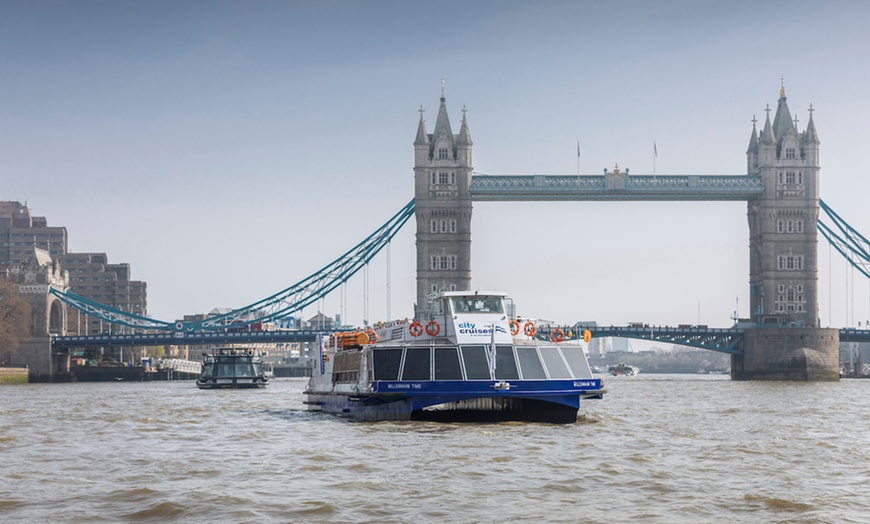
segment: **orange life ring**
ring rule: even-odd
[[[549,337],[551,341],[555,343],[559,343],[564,341],[564,332],[560,328],[556,328],[550,332]]]
[[[509,323],[511,335],[514,336],[518,334],[520,329],[520,325],[517,321],[512,319]]]
[[[523,330],[525,335],[531,337],[535,335],[537,331],[534,323],[530,321],[527,321],[524,325]]]
[[[431,320],[425,325],[425,330],[428,335],[433,337],[437,335],[440,331],[440,326],[437,321]]]
[[[370,329],[365,331],[365,332],[368,336],[369,342],[369,344],[373,344],[377,342],[378,337],[375,331]]]
[[[585,330],[583,333],[583,338],[584,342],[590,342],[592,338],[592,334],[590,330]]]
[[[409,333],[414,337],[419,337],[423,331],[423,327],[421,323],[417,321],[415,321],[410,324],[409,329]]]

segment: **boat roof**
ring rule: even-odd
[[[449,298],[454,297],[474,297],[478,296],[495,297],[508,297],[508,294],[504,292],[488,291],[445,291],[439,293],[438,296]]]

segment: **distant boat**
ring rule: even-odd
[[[201,373],[196,382],[197,387],[201,389],[227,389],[250,388],[264,388],[268,383],[268,379],[264,371],[262,362],[258,354],[254,350],[245,348],[219,348],[210,354],[206,354]]]
[[[639,372],[639,368],[622,363],[615,365],[609,366],[608,373],[612,376],[636,376]]]

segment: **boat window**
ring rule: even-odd
[[[205,363],[202,369],[202,376],[205,377],[211,377],[213,376],[214,368],[214,364],[212,363]]]
[[[394,381],[398,380],[400,366],[401,362],[402,348],[391,348],[389,349],[376,349],[373,351],[374,369],[374,380],[380,380]]]
[[[233,377],[235,374],[235,364],[231,362],[220,362],[217,367],[217,371],[216,375],[220,377]]]
[[[592,378],[592,372],[586,359],[582,349],[580,346],[564,346],[560,348],[573,373],[574,378]]]
[[[528,347],[517,347],[516,350],[520,366],[524,380],[543,379],[547,378],[535,347],[532,346]]]
[[[404,368],[402,376],[402,380],[430,380],[430,353],[429,348],[408,348],[406,352]]]
[[[462,380],[462,375],[457,348],[452,347],[448,348],[435,348],[435,380]]]
[[[496,366],[495,379],[519,379],[518,372],[514,355],[513,346],[496,346]]]
[[[541,354],[548,371],[551,379],[570,379],[572,376],[564,362],[557,347],[550,346],[540,348]]]
[[[487,352],[485,346],[462,346],[461,350],[466,374],[466,380],[489,380],[491,379],[487,357]]]
[[[452,299],[453,313],[503,313],[501,297],[462,297]]]
[[[238,362],[235,366],[235,377],[246,377],[253,376],[253,371],[251,362]]]

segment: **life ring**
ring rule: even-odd
[[[556,328],[550,332],[549,337],[551,341],[555,343],[559,343],[564,341],[564,332],[560,328]]]
[[[431,320],[425,325],[425,330],[428,335],[433,337],[437,335],[440,331],[440,326],[437,321]]]
[[[423,327],[421,323],[417,321],[415,321],[410,324],[409,329],[409,333],[414,337],[419,337],[423,331]]]
[[[370,329],[365,331],[367,335],[369,340],[368,344],[373,344],[377,342],[378,338],[377,333],[373,330]]]
[[[510,327],[510,332],[512,336],[514,336],[518,334],[520,329],[520,325],[517,321],[512,319],[509,323]]]
[[[584,342],[590,342],[592,338],[592,334],[590,330],[585,330],[583,333],[583,338]]]
[[[531,337],[535,335],[537,331],[534,323],[530,321],[527,321],[524,325],[523,330],[525,335],[529,337]]]

